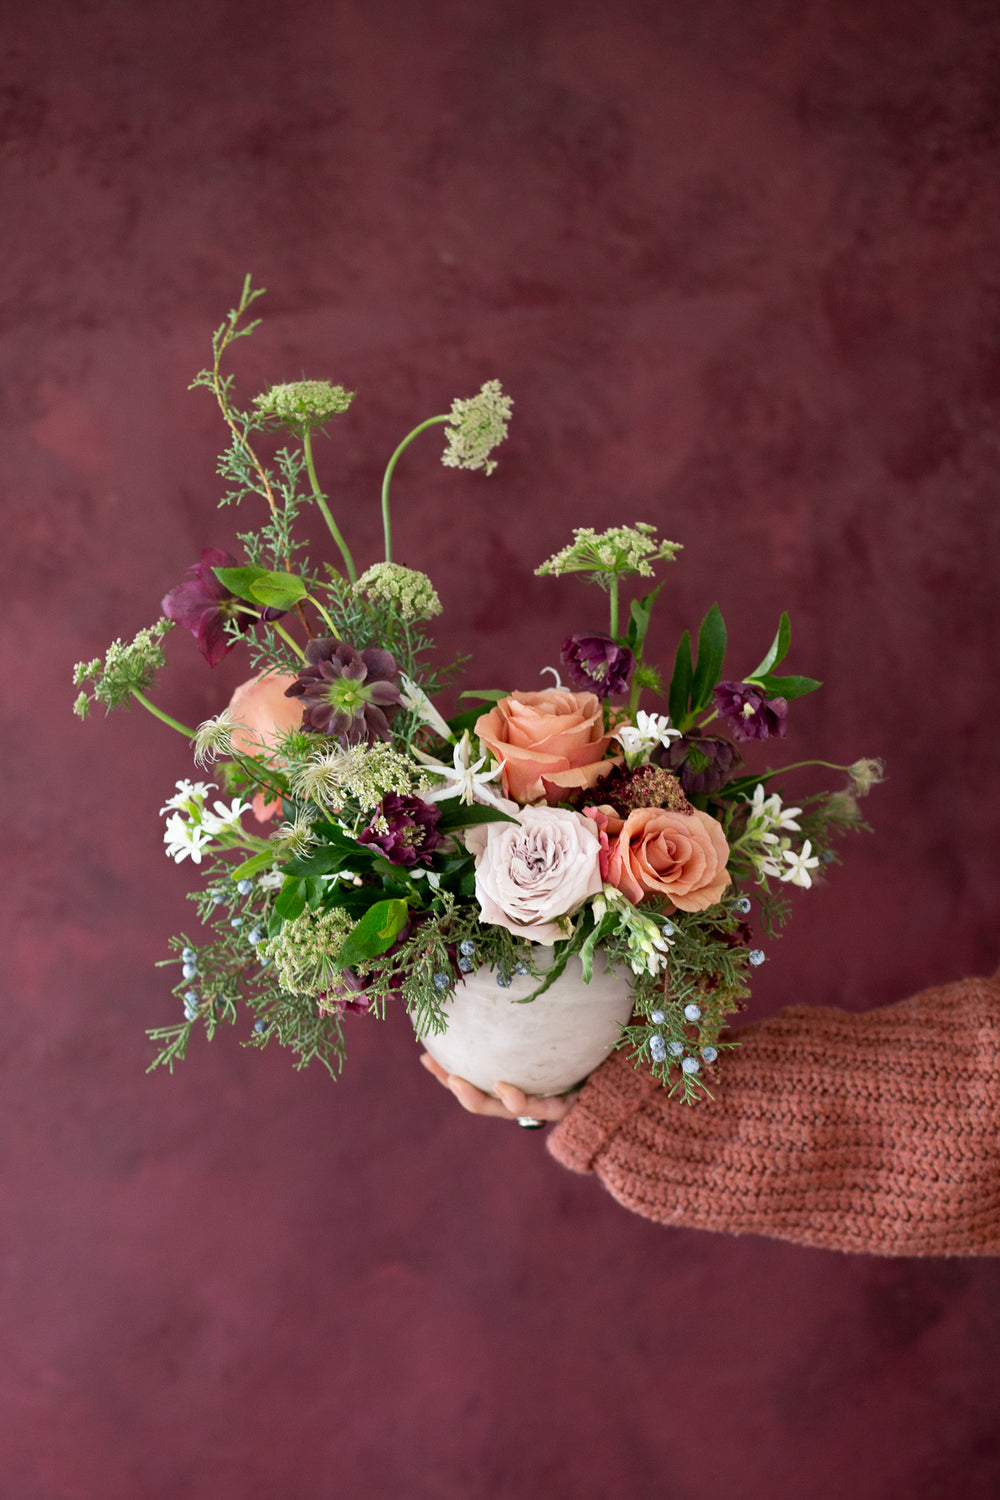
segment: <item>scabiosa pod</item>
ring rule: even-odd
[[[423,573],[392,562],[380,562],[369,567],[353,586],[356,593],[363,595],[372,601],[384,603],[392,606],[399,618],[408,622],[419,619],[428,620],[442,613],[440,600],[429,578]]]
[[[303,380],[295,382],[274,385],[269,390],[254,398],[254,404],[263,416],[270,417],[300,436],[310,429],[323,425],[337,415],[346,412],[354,398],[355,393],[325,380]]]

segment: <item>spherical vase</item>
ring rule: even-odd
[[[421,1045],[448,1072],[465,1078],[489,1094],[497,1081],[517,1085],[530,1095],[544,1096],[564,1093],[582,1080],[605,1059],[619,1038],[621,1026],[629,1021],[632,1007],[628,970],[608,971],[599,954],[590,983],[584,981],[581,960],[571,956],[563,973],[536,1000],[521,1004],[540,982],[531,976],[515,975],[507,988],[498,984],[496,971],[485,968],[468,973],[444,1001],[447,1031],[420,1036]],[[545,956],[538,967],[547,967]],[[548,957],[552,950],[539,950]]]

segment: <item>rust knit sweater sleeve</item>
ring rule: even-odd
[[[740,1234],[750,1232],[814,1246],[885,1255],[1000,1255],[1000,974],[931,989],[893,1006],[862,1013],[797,1006],[745,1029],[738,1050],[726,1056],[713,1100],[686,1107],[617,1052],[589,1079],[572,1110],[549,1135],[549,1149],[560,1163],[579,1172],[592,1171],[623,1206],[660,1223]]]

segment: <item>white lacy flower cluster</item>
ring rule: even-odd
[[[228,835],[241,832],[240,821],[244,813],[250,810],[251,805],[236,797],[229,805],[217,799],[210,810],[204,803],[208,794],[216,784],[183,780],[176,783],[176,792],[159,811],[161,815],[169,814],[164,830],[165,853],[179,863],[189,856],[194,864],[200,864],[203,851],[215,841]]]

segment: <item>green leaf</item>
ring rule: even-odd
[[[484,711],[483,707],[475,707],[450,717],[446,721],[457,740],[467,729],[471,732]]]
[[[231,879],[236,880],[249,877],[269,868],[276,863],[275,855],[267,850],[246,860],[230,872]]]
[[[459,798],[448,798],[438,803],[441,816],[438,827],[441,832],[449,832],[490,822],[501,822],[518,823],[518,818],[507,813],[500,809],[481,804],[463,804]]]
[[[384,952],[391,946],[408,917],[408,907],[405,900],[396,898],[378,902],[371,906],[350,933],[335,958],[334,965],[339,969],[357,964]]]
[[[768,673],[783,660],[789,648],[790,642],[790,624],[787,612],[782,612],[777,633],[764,659],[747,680],[757,679]]]
[[[295,575],[287,572],[271,571],[251,566],[230,568],[214,568],[213,572],[223,584],[241,599],[273,608],[288,609],[307,596],[307,590],[301,580]]]
[[[290,573],[284,572],[270,572],[254,581],[250,588],[249,594],[250,600],[268,607],[287,610],[307,596],[308,591],[301,579]]]
[[[493,701],[495,702],[510,696],[509,690],[470,690],[459,693],[459,698],[470,698],[487,701]]]
[[[610,936],[617,924],[616,919],[611,911],[606,911],[599,922],[595,925],[585,940],[580,950],[584,981],[589,983],[592,977],[594,953],[599,943]]]
[[[274,910],[283,921],[293,920],[302,913],[306,904],[307,885],[305,881],[287,875],[284,885],[275,902]]]
[[[649,625],[653,606],[663,584],[638,599],[631,600],[630,609],[630,621],[626,637],[626,644],[640,657]]]
[[[724,620],[717,604],[713,603],[703,620],[699,629],[697,659],[691,691],[691,710],[696,713],[707,705],[720,678],[725,656],[727,636]]]
[[[688,711],[688,704],[693,676],[690,633],[685,630],[678,645],[668,697],[668,710],[671,723],[678,728],[683,727]]]
[[[265,575],[267,570],[253,566],[243,567],[225,567],[213,568],[213,572],[222,584],[240,598],[250,599],[249,590],[257,579]]]
[[[803,696],[822,687],[822,682],[805,676],[794,676],[781,677],[768,675],[754,680],[763,689],[768,696],[784,698],[790,700]]]

